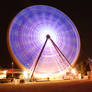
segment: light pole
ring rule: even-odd
[[[12,79],[13,77],[13,67],[14,63],[12,61]]]

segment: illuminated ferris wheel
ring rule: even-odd
[[[12,22],[11,23],[8,34],[8,39],[9,47],[12,56],[15,61],[20,67],[28,69],[31,71],[32,71],[32,76],[35,72],[35,74],[56,75],[69,68],[69,66],[73,66],[77,59],[80,51],[80,40],[78,32],[75,26],[69,17],[67,16],[62,12],[55,8],[49,6],[43,5],[36,5],[24,9],[16,15]]]

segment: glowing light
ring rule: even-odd
[[[6,74],[7,72],[7,70],[5,70],[4,69],[3,74]]]
[[[28,72],[26,71],[23,72],[24,78],[28,78]]]
[[[35,77],[42,80],[56,80],[60,79],[60,80],[64,78],[62,78],[65,73],[65,71],[64,71],[62,72],[61,72],[57,74],[36,74],[35,72],[34,77]]]
[[[44,43],[46,39],[46,35],[49,34],[52,39],[56,42],[57,39],[55,31],[55,28],[54,28],[50,26],[51,27],[47,26],[41,26],[39,30],[40,32],[41,30],[41,35],[39,34],[37,35],[40,35],[39,39],[41,43]],[[52,45],[52,44],[49,40],[47,43],[47,46],[51,47]]]
[[[71,71],[74,75],[75,74],[77,73],[76,70],[76,69],[72,69]]]
[[[40,78],[47,78],[49,76],[46,74],[38,74],[37,77]]]
[[[52,40],[56,43],[58,47],[69,61],[70,64],[74,64],[76,60],[78,57],[80,49],[80,40],[78,32],[75,26],[68,16],[67,16],[62,12],[55,8],[49,6],[41,5],[35,5],[37,6],[32,6],[25,9],[18,14],[13,20],[10,26],[9,31],[9,43],[10,49],[12,53],[13,57],[18,64],[28,69],[33,69],[34,65],[35,62],[41,50],[46,39],[46,35],[49,34]],[[64,71],[65,70],[69,67],[69,65],[65,59],[61,60],[50,40],[49,39],[44,50],[37,66],[36,69],[35,73],[43,74],[43,76],[47,74],[50,75],[54,75]],[[25,77],[27,77],[27,72],[24,72]]]
[[[4,75],[3,73],[1,76],[0,74],[0,79],[5,79],[6,77],[5,73]]]
[[[35,77],[42,80],[52,80],[57,77],[57,75],[53,75],[45,74],[35,74]]]

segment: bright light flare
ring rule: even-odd
[[[26,71],[23,72],[24,78],[28,78],[28,72]]]
[[[36,74],[35,72],[34,76],[39,79],[44,80],[53,80],[62,79],[62,77],[65,73],[65,71],[63,71],[57,74]]]
[[[55,32],[55,28],[54,30],[53,26],[49,25],[51,26],[43,26],[43,25],[38,29],[42,32],[40,34],[40,31],[38,35],[40,35],[39,38],[41,40],[38,40],[42,43],[44,43],[46,39],[46,36],[49,34],[51,38],[51,40],[52,38],[54,42],[57,42],[57,37]],[[49,40],[47,43],[48,48],[49,47],[53,46],[52,45],[52,44]]]
[[[0,79],[5,79],[6,77],[6,75],[0,75]]]
[[[6,74],[7,72],[7,70],[5,70],[4,69],[3,74]]]
[[[72,69],[71,71],[74,75],[75,74],[77,73],[76,69]]]

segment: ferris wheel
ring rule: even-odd
[[[77,30],[74,24],[68,16],[61,11],[57,9],[50,6],[44,5],[35,5],[24,9],[16,15],[10,25],[8,35],[8,43],[11,54],[13,58],[18,65],[23,68],[30,69],[34,74],[34,72],[37,74],[46,74],[50,75],[57,74],[69,68],[70,65],[72,67],[75,63],[78,57],[80,50],[80,38]]]

